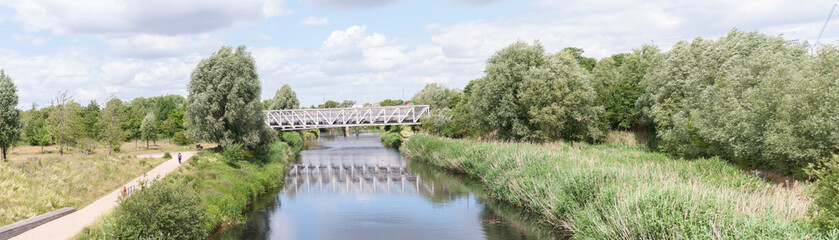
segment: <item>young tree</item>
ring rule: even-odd
[[[55,99],[51,100],[51,109],[47,123],[47,128],[52,136],[54,143],[58,145],[60,155],[63,155],[65,149],[70,144],[75,143],[78,137],[80,129],[79,117],[78,113],[80,106],[73,101],[72,97],[68,96],[66,91],[60,93]]]
[[[109,151],[109,155],[111,155],[114,148],[113,146],[121,143],[125,137],[125,132],[122,128],[122,125],[126,118],[123,102],[119,99],[111,96],[106,103],[106,107],[102,109],[97,125],[101,132],[101,137],[108,145]]]
[[[9,76],[2,70],[0,70],[0,152],[4,161],[8,161],[7,156],[9,151],[14,145],[20,137],[21,129],[20,113],[16,108],[18,101],[17,91],[16,87]]]
[[[234,50],[230,47],[225,46],[208,58],[202,60],[192,73],[188,89],[187,107],[185,117],[188,124],[187,131],[188,137],[194,140],[202,140],[215,142],[223,146],[238,144],[254,150],[264,150],[267,145],[276,138],[276,134],[265,124],[260,101],[261,84],[258,76],[253,58],[243,45]]]
[[[431,108],[443,108],[448,106],[449,101],[452,96],[460,94],[460,91],[456,89],[451,89],[436,83],[429,83],[431,84],[426,84],[424,88],[415,94],[410,100],[415,104],[425,104],[430,105]]]
[[[141,136],[142,140],[145,140],[147,144],[147,149],[149,149],[149,141],[154,141],[157,137],[157,122],[154,113],[149,112],[143,120],[140,128]]]
[[[92,139],[94,140],[99,138],[99,129],[97,126],[99,119],[100,111],[100,107],[96,101],[92,100],[88,105],[84,107],[78,112],[80,121],[81,133],[82,137]]]
[[[281,89],[277,90],[273,98],[270,102],[270,106],[268,109],[272,110],[291,109],[299,109],[299,102],[296,93],[292,90],[288,84],[286,84],[281,87]]]

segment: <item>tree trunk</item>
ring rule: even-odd
[[[111,156],[112,152],[112,143],[109,142],[108,144],[109,152],[109,156]]]
[[[59,145],[59,148],[60,156],[63,156],[63,145]]]
[[[147,146],[147,151],[149,148],[149,140],[146,140]]]
[[[6,157],[7,153],[6,155],[7,149],[5,148],[0,148],[0,152],[2,152],[2,157],[3,161],[8,162],[7,155]]]

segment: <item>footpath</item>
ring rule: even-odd
[[[104,214],[110,211],[118,205],[118,200],[123,191],[122,186],[80,210],[47,223],[23,233],[11,239],[30,239],[34,240],[51,239],[70,239],[79,233],[86,227],[90,225],[96,220]],[[124,185],[127,188],[139,189],[139,181],[149,182],[157,178],[162,178],[179,167],[176,153],[173,158],[164,162],[148,172]],[[196,153],[194,150],[187,152],[182,152],[182,158],[184,163]]]

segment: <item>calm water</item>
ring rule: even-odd
[[[497,202],[485,200],[477,185],[432,167],[403,159],[398,151],[384,147],[379,143],[379,134],[363,134],[359,136],[344,137],[324,136],[316,142],[311,142],[308,150],[301,152],[298,167],[292,167],[287,175],[283,189],[257,202],[246,223],[227,228],[217,234],[216,239],[460,239],[549,239],[560,238],[556,233],[535,222],[531,215]]]

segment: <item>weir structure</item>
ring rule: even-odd
[[[420,193],[424,192],[434,196],[434,185],[428,182],[423,181],[420,176],[409,171],[406,166],[372,165],[364,164],[358,165],[352,164],[348,165],[327,163],[316,163],[312,164],[292,164],[286,177],[284,189],[287,193],[315,192],[326,193],[375,193],[380,192],[389,194],[392,190],[399,193],[412,192]]]
[[[278,128],[282,130],[296,130],[318,128],[353,127],[368,126],[393,125],[419,125],[421,117],[430,116],[429,105],[408,105],[406,106],[368,107],[348,108],[304,109],[274,110],[265,110],[265,121],[271,128]]]

